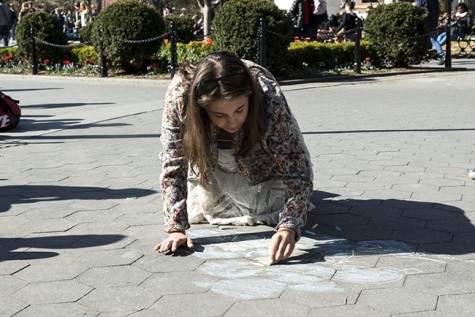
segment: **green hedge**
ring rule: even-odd
[[[338,67],[346,67],[354,64],[355,49],[354,42],[340,43],[303,42],[292,42],[288,49],[289,53],[288,66],[292,68],[311,67],[323,69],[330,69]],[[361,41],[360,44],[361,62],[369,58],[374,66],[379,66],[379,58],[371,43],[365,41]]]

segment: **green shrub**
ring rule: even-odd
[[[193,63],[197,63],[212,51],[212,41],[208,39],[204,41],[192,41],[186,44],[182,43],[177,43],[177,61],[179,65],[185,62]],[[167,44],[162,47],[159,53],[158,57],[169,62],[171,61],[171,55],[170,48],[171,50],[171,45],[167,40]]]
[[[105,57],[114,66],[120,67],[126,71],[135,71],[143,68],[143,63],[159,50],[162,40],[146,41],[139,43],[125,43],[124,40],[145,40],[154,38],[163,34],[165,29],[163,19],[156,10],[142,3],[132,0],[119,0],[119,1],[107,7],[100,12],[93,23],[92,32],[92,39],[95,51],[99,54],[101,49],[99,45],[101,37]]]
[[[288,47],[289,52],[288,67],[293,68],[301,68],[307,66],[326,70],[339,67],[348,67],[354,65],[355,47],[355,42],[339,43],[303,42],[292,42]],[[371,43],[364,41],[360,41],[360,49],[361,61],[370,60],[374,66],[379,66],[379,58]]]
[[[30,58],[32,52],[30,30],[32,27],[36,38],[52,44],[63,45],[67,45],[67,40],[66,35],[62,32],[62,28],[53,14],[42,12],[36,12],[23,16],[16,28],[16,37],[18,45],[19,55]],[[38,61],[41,61],[47,59],[53,62],[62,61],[69,58],[70,49],[64,48],[60,48],[44,44],[37,40],[36,41],[36,50]]]
[[[165,17],[164,16],[165,26],[166,32],[170,32],[171,28],[170,23],[174,21],[175,30],[177,33],[177,42],[187,43],[196,39],[193,33],[194,20],[188,16],[182,16],[170,15]]]
[[[80,65],[96,64],[99,62],[99,58],[97,54],[94,50],[92,46],[82,45],[80,46],[74,47],[72,50],[72,54]]]
[[[256,61],[258,56],[257,43],[257,36],[259,25],[259,18],[264,16],[266,20],[267,30],[274,33],[265,32],[266,42],[266,65],[273,71],[278,72],[281,67],[287,63],[287,48],[292,39],[293,30],[292,23],[285,11],[281,10],[270,0],[229,0],[218,10],[212,23],[212,32],[211,36],[215,42],[215,49],[230,51],[235,53],[242,58]]]
[[[393,66],[404,67],[408,65],[411,60],[421,58],[427,55],[431,45],[429,38],[429,30],[427,22],[428,10],[414,6],[406,2],[400,2],[398,3],[384,4],[370,10],[364,25],[365,40],[371,41],[379,56],[387,63]]]

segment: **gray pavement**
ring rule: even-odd
[[[264,263],[272,227],[220,227],[195,224],[189,232],[197,245],[194,251],[183,250],[174,256],[156,254],[152,247],[164,237],[158,182],[160,145],[159,138],[162,101],[168,81],[65,78],[0,75],[0,90],[21,100],[24,116],[18,129],[0,136],[0,316],[380,316],[475,316],[475,181],[467,177],[467,169],[475,167],[475,124],[473,118],[475,68],[472,59],[454,60],[454,66],[469,67],[468,71],[433,73],[287,85],[283,89],[300,125],[312,156],[315,179],[314,209],[309,216],[308,228],[289,263],[267,267]]]

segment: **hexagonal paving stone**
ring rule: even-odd
[[[306,316],[310,310],[308,306],[285,300],[273,299],[267,300],[260,300],[248,302],[238,302],[233,305],[230,310],[226,313],[225,317],[236,317],[243,316],[243,311],[248,316],[272,317],[279,316],[291,316],[295,317],[300,316]]]
[[[361,294],[357,301],[358,305],[368,306],[376,310],[385,311],[393,313],[399,313],[435,310],[437,303],[437,296],[424,291],[419,288],[414,288],[405,287],[401,288],[394,288],[370,290],[362,290]]]
[[[278,298],[286,288],[286,284],[271,280],[259,278],[242,278],[238,279],[219,280],[211,289],[212,292],[233,298],[239,300],[252,300],[274,298]]]
[[[92,310],[95,310],[105,312],[115,312],[120,311],[141,310],[149,307],[163,295],[158,292],[152,292],[148,289],[143,288],[139,286],[129,286],[125,287],[112,287],[98,288],[88,294],[79,300],[80,304],[85,306]]]
[[[27,307],[28,303],[24,301],[8,296],[4,297],[5,296],[0,296],[0,316],[12,316],[16,314],[17,312],[21,311]]]
[[[120,249],[115,250],[104,250],[92,251],[77,258],[77,263],[83,263],[91,267],[119,266],[124,265],[129,265],[133,263],[143,256],[143,254],[134,250]]]
[[[0,293],[3,296],[9,295],[13,293],[26,286],[28,283],[22,280],[10,275],[4,275],[0,276]]]
[[[36,263],[15,274],[14,276],[23,280],[33,283],[45,282],[50,281],[71,280],[87,270],[88,266],[84,264],[76,263],[71,263],[66,265],[62,264],[40,264]]]
[[[43,304],[73,302],[77,301],[93,289],[77,282],[73,281],[55,281],[53,282],[46,282],[30,284],[11,295],[30,304]]]
[[[381,256],[375,268],[384,268],[395,271],[400,271],[406,275],[413,274],[440,273],[445,271],[447,262],[442,260],[431,258],[422,255],[414,254],[407,254],[403,255],[391,255]]]
[[[145,311],[130,315],[134,317],[163,316],[197,317],[204,317],[227,316],[226,312],[233,305],[234,301],[226,297],[209,292],[205,293],[190,294],[178,295],[167,295],[162,297],[158,301]],[[248,314],[246,313],[247,316],[252,316],[254,315]]]
[[[96,288],[102,287],[121,286],[138,285],[150,276],[152,274],[141,270],[141,269],[129,266],[116,266],[112,267],[107,267],[91,268],[76,278],[76,281]]]
[[[217,278],[213,277],[193,271],[187,272],[172,272],[155,274],[140,285],[153,293],[162,294],[181,294],[205,292],[211,288],[217,280]]]
[[[11,260],[7,261],[1,261],[0,264],[0,276],[3,275],[10,275],[23,269],[29,266],[29,263],[25,263],[25,261],[15,260]]]
[[[90,311],[86,308],[76,303],[62,303],[60,304],[32,305],[29,306],[14,316],[17,317],[34,317],[38,316],[59,317],[66,317],[64,316],[73,317],[93,317],[97,316],[97,312],[93,311]]]
[[[422,229],[404,230],[400,230],[394,231],[391,237],[393,239],[410,243],[417,244],[442,243],[451,241],[453,235],[450,233],[433,230],[424,228]]]
[[[445,313],[448,315],[457,316],[475,316],[475,308],[473,304],[475,300],[475,294],[464,294],[444,295],[439,297],[439,301],[437,307],[437,311]]]

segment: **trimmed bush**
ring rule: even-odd
[[[171,30],[170,22],[174,22],[175,30],[177,33],[177,42],[185,43],[189,43],[191,41],[195,40],[195,37],[193,33],[194,20],[188,16],[180,16],[171,15],[164,17],[164,19],[166,32],[170,32]]]
[[[341,67],[348,67],[353,65],[354,61],[354,52],[355,46],[354,42],[340,43],[303,42],[292,42],[289,47],[289,61],[288,66],[291,68],[302,68],[307,66],[326,70]],[[374,66],[378,66],[379,59],[374,49],[372,44],[366,41],[360,41],[360,49],[362,61],[369,58]]]
[[[420,8],[406,2],[398,2],[400,3],[382,4],[370,10],[364,25],[365,39],[372,43],[379,56],[390,66],[403,67],[407,66],[411,60],[418,59],[426,56],[431,46],[429,35],[429,29],[427,21],[428,13],[426,9]]]
[[[284,10],[280,10],[271,0],[229,0],[217,11],[212,23],[212,37],[215,42],[215,50],[224,50],[233,52],[242,58],[256,61],[258,56],[257,43],[257,36],[259,25],[259,18],[264,16],[266,20],[267,30],[274,33],[266,32],[266,64],[272,71],[277,72],[287,63],[287,50],[288,46],[292,40],[293,31],[292,22]]]
[[[42,12],[34,12],[26,15],[21,19],[16,28],[16,37],[18,45],[18,51],[20,55],[30,58],[32,52],[30,30],[32,27],[34,30],[35,37],[46,42],[59,45],[67,45],[67,40],[66,35],[62,32],[62,28],[53,14]],[[37,40],[36,45],[37,59],[40,61],[47,59],[53,62],[59,62],[69,58],[70,49],[64,48],[60,48],[44,44]]]
[[[126,71],[135,71],[143,68],[144,61],[150,59],[163,42],[162,40],[146,41],[139,43],[125,43],[124,40],[148,40],[159,36],[163,34],[165,30],[163,19],[156,10],[142,3],[132,0],[119,0],[119,1],[107,7],[100,12],[93,23],[92,32],[92,40],[94,44],[94,48],[98,55],[100,54],[100,48],[99,44],[101,39],[105,57],[113,66],[121,68]]]

